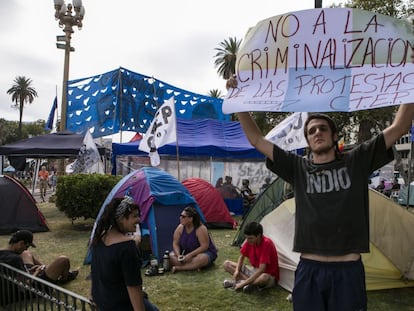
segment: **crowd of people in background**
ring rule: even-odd
[[[369,187],[376,189],[375,190],[389,197],[394,198],[398,197],[398,194],[401,188],[401,185],[397,177],[394,177],[392,181],[387,181],[383,178],[381,178],[379,182],[376,186],[372,184],[372,180]]]
[[[57,180],[58,178],[56,170],[54,167],[48,168],[46,164],[43,164],[37,174],[37,188],[39,191],[41,203],[46,201],[46,195],[49,190],[53,193],[55,193],[57,185]],[[11,175],[25,185],[26,187],[30,188],[32,184],[34,176],[34,169],[27,170],[14,172]]]
[[[222,177],[218,178],[216,182],[215,187],[219,192],[225,201],[228,200],[241,199],[243,207],[243,215],[245,215],[251,208],[254,204],[259,194],[266,190],[271,183],[272,179],[270,176],[266,176],[263,183],[259,190],[256,194],[250,187],[250,183],[249,179],[242,179],[241,182],[242,184],[240,188],[233,184],[233,180],[231,176],[225,176],[224,181]]]

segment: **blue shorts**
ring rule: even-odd
[[[328,311],[367,311],[367,303],[364,266],[361,259],[356,261],[340,262],[322,262],[301,258],[296,270],[294,288],[292,293],[293,305],[295,311],[309,310]]]
[[[216,260],[217,256],[217,255],[208,250],[203,253],[203,254],[207,255],[208,259],[208,264],[204,267],[209,267],[213,265],[215,260]]]

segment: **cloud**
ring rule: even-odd
[[[218,89],[225,93],[224,82],[217,74],[214,65],[215,48],[225,39],[235,36],[241,40],[249,27],[270,16],[301,9],[313,8],[314,1],[310,0],[283,2],[271,0],[262,0],[251,3],[235,0],[213,0],[200,2],[187,0],[165,1],[150,1],[122,0],[115,4],[108,0],[83,0],[86,12],[82,30],[74,29],[71,45],[76,49],[70,56],[69,79],[77,79],[96,75],[116,69],[121,66],[138,73],[154,77],[174,86],[196,93],[205,94],[212,89]],[[17,120],[18,114],[9,108],[11,99],[6,93],[17,75],[23,75],[32,79],[39,96],[32,105],[26,107],[23,115],[24,121],[34,121],[38,119],[47,119],[55,94],[60,100],[63,76],[64,51],[56,48],[56,35],[64,35],[54,16],[53,1],[0,0],[0,69],[0,116]]]

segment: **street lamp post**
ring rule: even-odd
[[[85,10],[82,4],[82,0],[72,0],[73,5],[71,4],[66,5],[64,0],[54,0],[55,14],[55,19],[59,21],[59,27],[63,28],[64,36],[57,36],[57,41],[64,41],[64,43],[57,43],[57,48],[64,49],[65,51],[64,65],[63,80],[62,91],[61,114],[59,130],[63,132],[66,128],[67,102],[67,85],[69,77],[69,66],[70,52],[75,50],[70,44],[74,26],[78,26],[79,31],[82,27],[82,22],[85,12]],[[71,10],[74,9],[74,14]]]

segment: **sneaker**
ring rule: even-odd
[[[250,293],[256,290],[256,286],[252,285],[249,284],[249,285],[244,286],[243,288],[243,292],[246,293]]]
[[[79,273],[79,270],[71,270],[73,271],[69,271],[68,274],[67,278],[65,279],[60,278],[57,282],[57,284],[59,284],[63,285],[69,282],[75,280]]]
[[[66,281],[71,281],[75,279],[76,279],[77,275],[78,277],[79,271],[77,270],[71,270],[73,271],[69,271],[68,276]]]
[[[226,288],[233,288],[235,285],[235,281],[230,279],[227,279],[223,281],[223,287]]]

